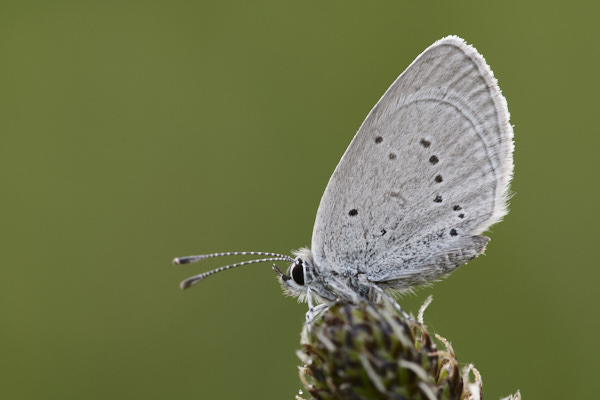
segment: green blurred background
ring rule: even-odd
[[[509,216],[492,230],[487,254],[454,273],[450,278],[399,302],[413,313],[430,293],[435,299],[425,315],[430,329],[450,339],[462,363],[473,362],[483,375],[486,398],[495,399],[521,389],[525,399],[556,398],[585,399],[597,396],[598,318],[598,240],[599,156],[598,108],[600,47],[599,3],[587,1],[420,2],[308,1],[2,2],[0,16],[0,176],[1,183],[0,356],[0,396],[7,399],[135,399],[195,398],[292,399],[300,387],[295,353],[306,306],[283,296],[268,263],[220,274],[184,293],[177,288],[183,278],[237,259],[174,267],[172,257],[213,251],[256,250],[283,252],[309,244],[316,209],[331,172],[367,113],[390,84],[419,53],[436,40],[451,33],[463,37],[486,57],[507,97],[516,139],[514,192]]]

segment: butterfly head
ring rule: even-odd
[[[273,269],[277,272],[281,284],[284,291],[291,296],[298,297],[300,302],[305,300],[308,288],[313,280],[313,259],[310,249],[303,248],[293,253],[297,257],[295,257],[285,273],[284,273],[275,265]]]
[[[291,296],[298,297],[298,300],[302,302],[307,300],[308,289],[322,302],[329,302],[334,301],[336,297],[321,278],[316,267],[313,255],[310,249],[306,248],[302,248],[294,252],[295,258],[290,265],[285,274],[275,266],[274,270],[278,273],[280,282],[284,291]]]

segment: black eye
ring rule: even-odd
[[[291,275],[294,281],[295,282],[299,285],[304,285],[304,273],[303,264],[302,260],[297,260],[293,267],[292,266]]]

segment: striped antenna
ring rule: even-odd
[[[293,261],[294,259],[287,255],[280,254],[276,253],[264,252],[224,252],[222,253],[215,253],[203,255],[199,255],[183,257],[176,258],[172,261],[174,265],[179,265],[197,262],[210,258],[226,256],[247,255],[260,255],[274,257],[283,258],[287,261]]]
[[[241,266],[257,263],[276,261],[283,261],[294,262],[293,258],[289,256],[276,253],[260,252],[228,252],[224,253],[215,253],[204,255],[200,255],[176,258],[172,261],[175,265],[179,265],[197,262],[209,258],[225,256],[242,255],[259,255],[272,256],[267,258],[246,261],[225,266],[188,278],[181,282],[180,287],[181,289],[185,289],[196,283],[197,283],[209,276],[222,271]]]

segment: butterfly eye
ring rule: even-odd
[[[299,285],[304,285],[304,270],[303,261],[301,260],[297,260],[294,264],[291,269],[291,275],[295,283]]]

